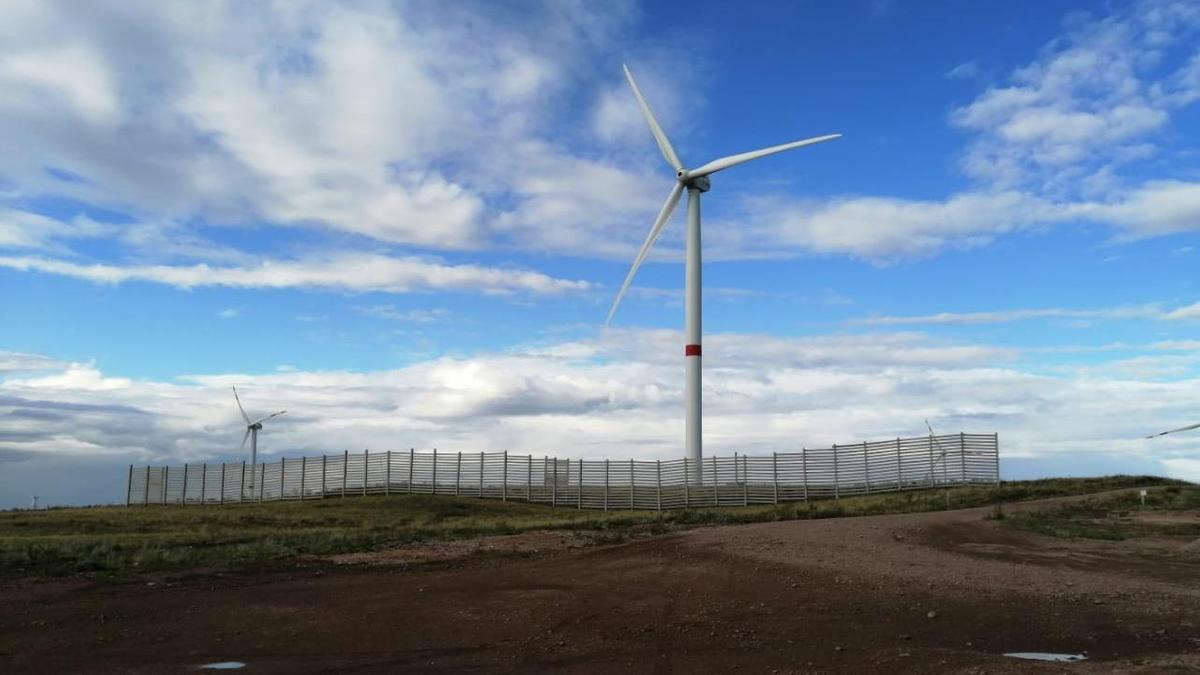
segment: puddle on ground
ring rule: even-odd
[[[206,664],[199,666],[200,669],[223,670],[229,670],[245,668],[246,664],[242,662],[232,661],[227,662],[219,662]]]
[[[1086,660],[1086,656],[1082,654],[1048,653],[1042,652],[1014,652],[1012,653],[1005,653],[1004,656],[1022,659],[1057,662],[1074,662]]]

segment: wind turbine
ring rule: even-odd
[[[1187,426],[1150,435],[1145,437],[1148,439],[1166,435],[1168,434],[1200,428],[1200,423]]]
[[[686,169],[653,114],[628,67],[623,66],[626,77],[663,156],[674,172],[676,181],[613,302],[605,322],[606,326],[610,323],[633,278],[677,206],[684,190],[688,193],[686,241],[685,288],[685,364],[686,370],[685,391],[685,457],[694,461],[693,475],[698,476],[702,454],[701,427],[701,253],[700,196],[711,188],[709,175],[752,160],[789,150],[838,138],[842,134],[833,134],[811,138],[720,158],[693,169]]]
[[[247,425],[245,434],[239,450],[240,453],[245,447],[247,438],[249,438],[251,447],[250,458],[250,463],[252,467],[256,465],[257,437],[258,431],[262,429],[262,423],[267,420],[286,413],[285,409],[254,421],[251,421],[241,404],[235,387],[233,387],[233,391],[239,410]]]

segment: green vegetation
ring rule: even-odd
[[[1158,536],[1175,536],[1193,538],[1200,536],[1200,522],[1193,518],[1163,518],[1162,516],[1186,511],[1195,512],[1200,511],[1200,487],[1192,485],[1170,485],[1149,489],[1144,507],[1138,493],[1133,491],[1095,497],[1049,509],[1003,515],[1006,525],[1029,532],[1063,538],[1085,538],[1117,541],[1135,537]]]
[[[524,503],[439,496],[373,496],[311,501],[215,506],[96,507],[0,513],[0,577],[86,575],[120,580],[148,572],[202,570],[261,571],[297,558],[382,549],[414,541],[452,539],[550,529],[599,531],[610,542],[636,532],[660,533],[691,526],[913,512],[970,507],[1037,498],[1083,494],[1129,487],[1183,485],[1175,481],[1143,476],[1116,476],[1101,478],[1005,482],[1000,485],[909,492],[767,506],[697,509],[663,512],[641,511],[584,511]]]

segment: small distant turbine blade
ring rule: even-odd
[[[233,388],[233,392],[240,412],[247,424],[250,424],[251,422],[249,418],[241,404],[235,386],[231,388]]]
[[[671,191],[634,262],[612,304],[604,325],[610,323],[624,295],[630,286],[637,271],[658,238],[679,203],[684,187],[683,183],[677,181]]]
[[[793,149],[832,140],[841,137],[841,134],[830,134],[770,147],[754,151],[733,155],[715,160],[688,172],[689,177],[706,176],[721,170],[756,159]]]
[[[287,410],[282,410],[262,418],[250,424],[258,424],[265,421],[281,415],[286,414]]]
[[[244,450],[246,442],[250,435],[251,431],[250,427],[248,426],[242,440],[241,444],[239,448],[239,452]]]
[[[640,108],[647,121],[664,157],[674,170],[679,171],[683,169],[683,165],[655,117],[651,109],[645,100],[631,72],[627,66],[623,65],[624,72],[632,88]]]
[[[1162,436],[1169,434],[1200,428],[1200,423],[1179,428],[1150,435],[1146,437],[1147,439]]]

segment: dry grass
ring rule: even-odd
[[[1182,485],[1177,481],[1145,476],[1006,482],[993,486],[931,490],[765,506],[710,508],[663,512],[643,511],[599,512],[516,502],[419,495],[368,496],[313,501],[213,506],[92,507],[0,513],[0,577],[83,575],[124,580],[148,572],[202,569],[256,571],[287,563],[295,557],[376,550],[419,540],[451,539],[549,529],[599,530],[606,541],[620,538],[633,530],[661,532],[692,526],[927,511],[973,506],[1057,496],[1084,494],[1129,487]]]

